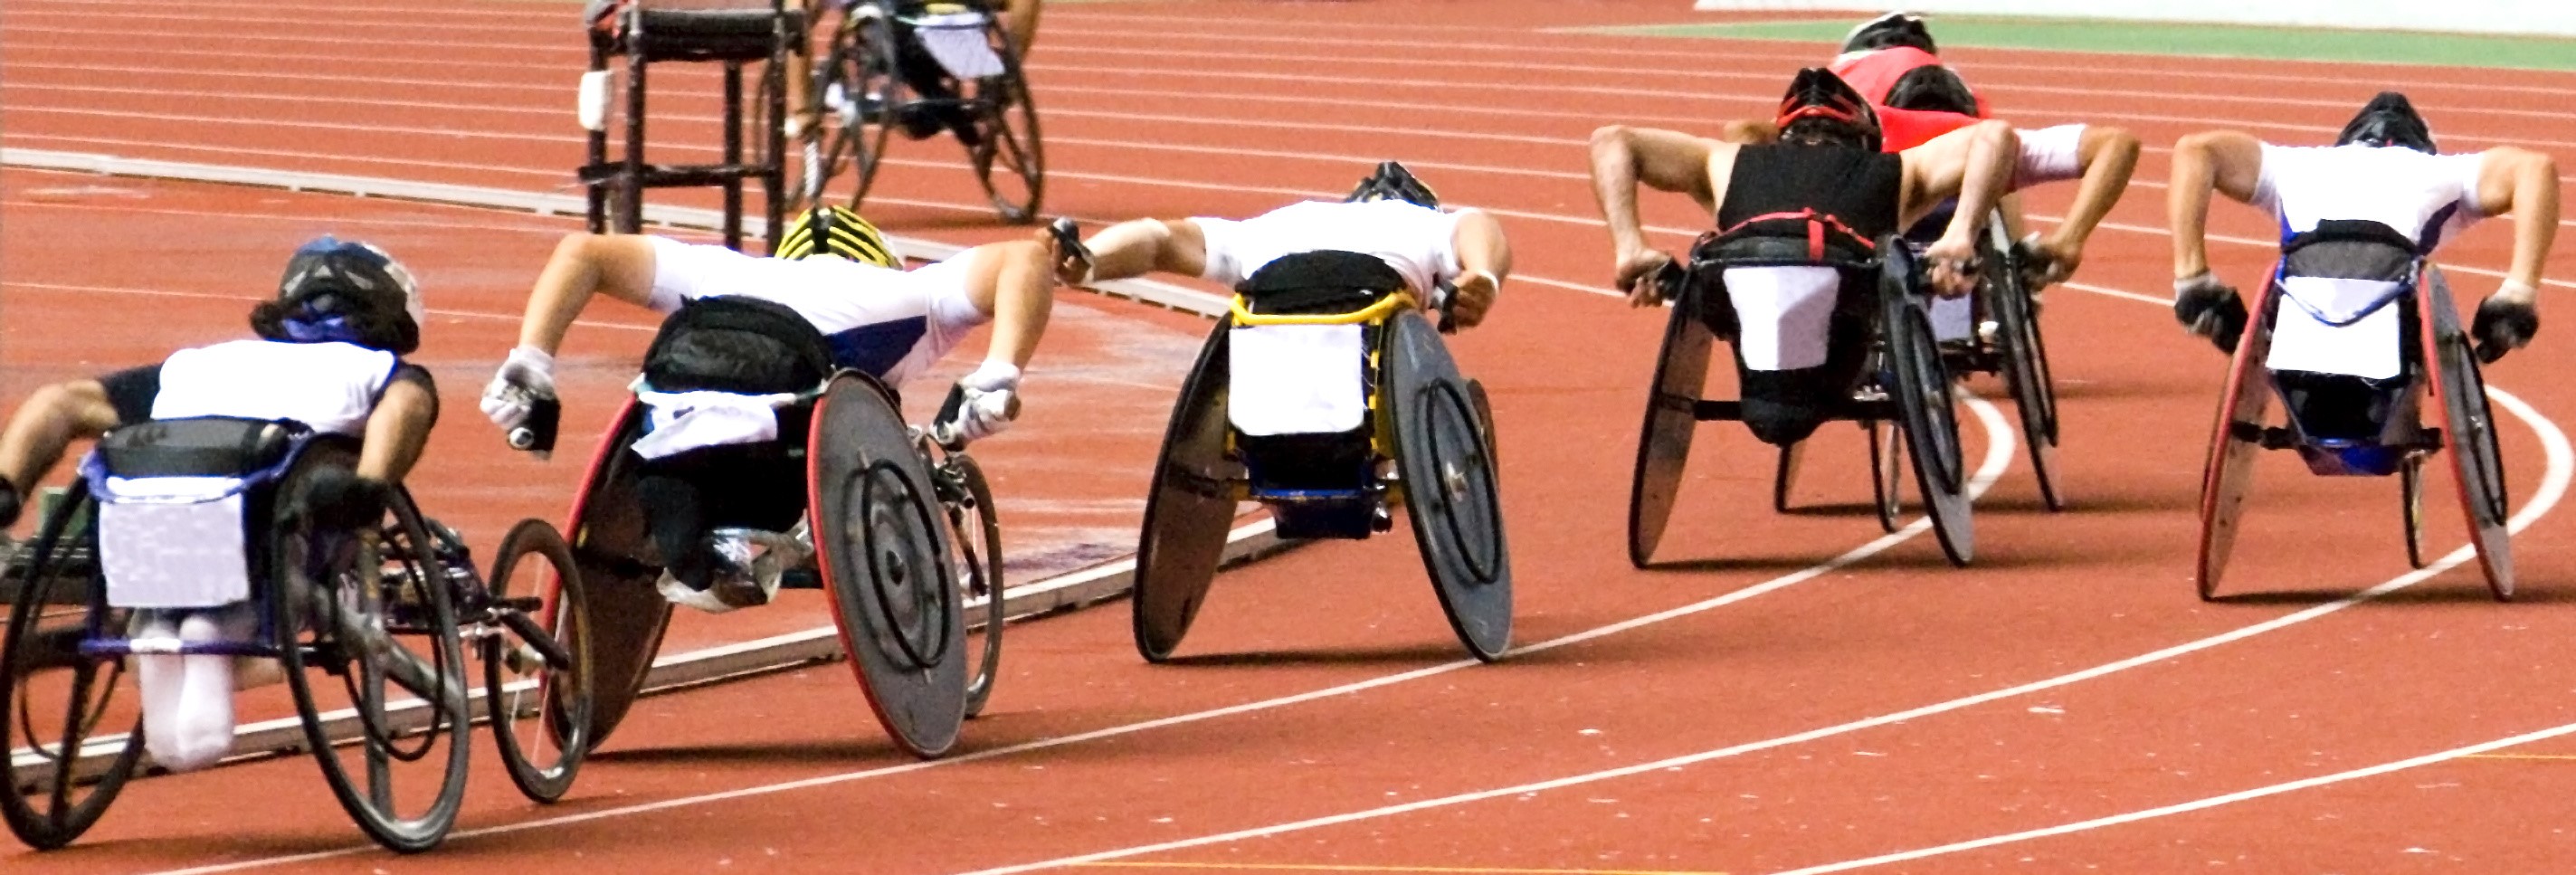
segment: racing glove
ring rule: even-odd
[[[2476,351],[2481,363],[2494,363],[2507,353],[2527,344],[2540,327],[2531,289],[2509,281],[2499,292],[2483,301],[2475,313],[2470,334],[2476,341]]]
[[[553,357],[542,350],[523,345],[512,350],[481,396],[479,407],[493,423],[506,431],[517,429],[527,423],[537,402],[555,400],[556,394],[552,373]]]
[[[2178,321],[2190,332],[2210,339],[2217,348],[2232,355],[2240,340],[2248,318],[2248,312],[2236,289],[2222,284],[2210,273],[2204,272],[2196,276],[2175,280],[2174,312]]]
[[[932,438],[944,446],[959,447],[1006,430],[1018,412],[1017,388],[1022,375],[1018,367],[1006,361],[988,360],[975,371],[960,379],[952,390],[950,404],[944,405],[941,417],[932,427]]]

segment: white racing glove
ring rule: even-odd
[[[1018,367],[1005,361],[987,360],[975,371],[960,379],[955,386],[961,399],[954,413],[933,426],[933,437],[943,444],[962,445],[1005,431],[1018,413],[1017,388],[1022,375]]]
[[[533,404],[540,400],[552,400],[557,396],[552,374],[553,356],[533,347],[522,345],[512,350],[482,394],[479,406],[491,421],[506,431],[524,425],[529,418]]]

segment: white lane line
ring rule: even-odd
[[[2407,587],[2466,563],[2474,554],[2466,544],[2431,565],[2338,600],[2231,631],[2047,679],[1799,733],[1582,774],[1191,838],[1063,857],[1050,860],[977,870],[963,875],[1008,875],[1234,842],[1494,799],[1547,791],[1677,768],[1876,728],[2069,685],[2165,661],[2319,618]],[[2540,413],[2506,391],[2489,386],[2489,394],[2542,438],[2548,463],[2541,487],[2511,522],[2511,530],[2519,532],[2553,508],[2564,495],[2576,458],[2563,432]]]
[[[920,761],[483,828],[454,832],[449,841],[514,833],[832,785],[1026,753],[1267,710],[1385,687],[1483,665],[1470,659],[1280,697],[990,749],[932,761]],[[1819,564],[1702,601],[1514,649],[1512,653],[1536,653],[1709,611],[1808,581],[1881,553],[1930,530],[1929,518],[1918,518],[1908,525]],[[1986,451],[1968,486],[1972,496],[1982,495],[1998,479],[2017,453],[2016,432],[1992,403],[1969,395],[1965,400],[1988,436]],[[379,850],[374,845],[363,845],[309,853],[260,858],[159,872],[155,875],[201,875],[338,858]]]
[[[167,290],[6,280],[0,282],[0,288],[17,288],[47,292],[62,292],[86,294],[110,294],[207,300],[254,301],[265,300],[267,296],[175,291]],[[427,315],[483,320],[517,322],[523,318],[521,313],[495,313],[434,308],[424,310]],[[658,330],[658,325],[575,320],[575,326],[639,332],[653,332]]]
[[[1992,836],[1912,850],[1785,871],[1777,875],[1819,875],[1924,858],[2085,831],[2196,811],[2248,800],[2361,779],[2576,733],[2576,724],[2567,724],[2501,739],[2342,772],[2296,780],[2201,799],[2032,830]],[[2503,390],[2489,387],[2489,396],[2535,429],[2547,449],[2550,468],[2542,486],[2547,500],[2554,502],[2565,487],[2569,455],[2566,437],[2523,400]],[[2541,506],[2543,496],[2535,495],[2533,504],[2515,517],[2515,532],[2537,516],[2531,513],[2532,507]],[[2443,561],[2453,566],[2465,561],[2465,547]]]

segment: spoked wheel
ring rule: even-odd
[[[526,518],[506,533],[493,562],[485,615],[473,632],[496,743],[513,782],[531,800],[552,803],[566,794],[588,750],[595,697],[587,592],[568,544],[550,523]]]
[[[6,793],[0,793],[0,812],[19,839],[40,850],[64,847],[93,826],[132,775],[143,750],[138,697],[121,656],[95,660],[79,654],[80,641],[96,632],[121,637],[130,619],[128,611],[108,609],[94,563],[94,538],[85,522],[72,532],[73,521],[89,516],[86,485],[78,483],[45,521],[31,548],[13,560],[8,571],[21,585],[0,646],[0,748],[10,756]]]
[[[981,140],[968,149],[977,176],[1003,221],[1020,225],[1034,221],[1043,199],[1044,159],[1037,113],[1029,93],[1016,51],[998,20],[989,22],[985,29],[990,47],[1002,61],[1005,73],[968,82],[970,103],[980,111]]]
[[[984,475],[971,457],[961,453],[947,456],[933,473],[941,480],[939,497],[949,526],[951,560],[963,598],[969,602],[980,600],[981,612],[971,616],[981,628],[981,646],[969,657],[965,712],[969,719],[981,713],[994,687],[1007,612],[1000,529],[995,503]],[[976,611],[976,605],[968,604],[968,611]]]
[[[2054,454],[2059,438],[2058,415],[2052,375],[2033,302],[2014,243],[1999,218],[1989,222],[1989,248],[1984,286],[1979,292],[1988,296],[1988,310],[1995,316],[2004,375],[2015,400],[2024,439],[2045,506],[2051,511],[2063,510],[2064,503],[2056,482]]]
[[[442,842],[456,819],[469,761],[465,669],[451,592],[416,507],[401,493],[379,525],[352,531],[318,530],[291,509],[306,480],[324,465],[349,464],[351,453],[311,446],[279,488],[280,508],[270,532],[273,590],[268,601],[282,640],[281,664],[303,721],[306,739],[336,797],[361,828],[385,847],[405,853],[429,850]]]
[[[1885,260],[1880,287],[1888,369],[1882,377],[1900,410],[1907,448],[1937,539],[1953,565],[1964,566],[1973,559],[1973,538],[1966,473],[1951,382],[1922,303],[1912,288],[1915,266],[1904,242],[1891,236],[1881,242]]]
[[[2427,334],[2438,381],[2437,392],[2444,409],[2446,440],[2454,461],[2455,473],[2473,544],[2493,596],[2501,602],[2512,599],[2515,581],[2511,557],[2509,502],[2501,451],[2478,359],[2458,320],[2444,276],[2429,267],[2424,273],[2432,324]]]
[[[1707,305],[1699,283],[1689,283],[1672,307],[1644,412],[1633,476],[1629,520],[1629,557],[1633,567],[1647,568],[1666,529],[1698,423],[1696,406],[1704,390],[1715,336],[1700,317],[1700,309]]]
[[[2424,550],[2421,506],[2422,456],[2408,458],[2400,468],[2401,500],[2406,550],[2410,568],[2421,569],[2427,566]]]
[[[1861,426],[1866,433],[1872,477],[1874,511],[1883,531],[1891,534],[1898,530],[1901,510],[1901,489],[1902,459],[1899,428],[1890,423],[1873,419],[1861,421]]]
[[[817,121],[802,133],[808,183],[803,194],[813,198],[806,206],[824,201],[823,189],[845,169],[853,173],[848,205],[857,210],[870,190],[897,123],[895,110],[914,98],[894,69],[892,47],[896,45],[891,22],[875,4],[857,4],[852,13],[841,18],[827,47],[815,66],[807,100]]]

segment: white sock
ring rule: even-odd
[[[228,754],[234,728],[232,657],[213,655],[160,655],[136,657],[138,682],[141,687],[146,748],[156,763],[176,773],[210,766]],[[187,641],[247,640],[256,628],[256,618],[246,604],[208,611],[155,611],[145,618],[136,637],[174,637]]]

